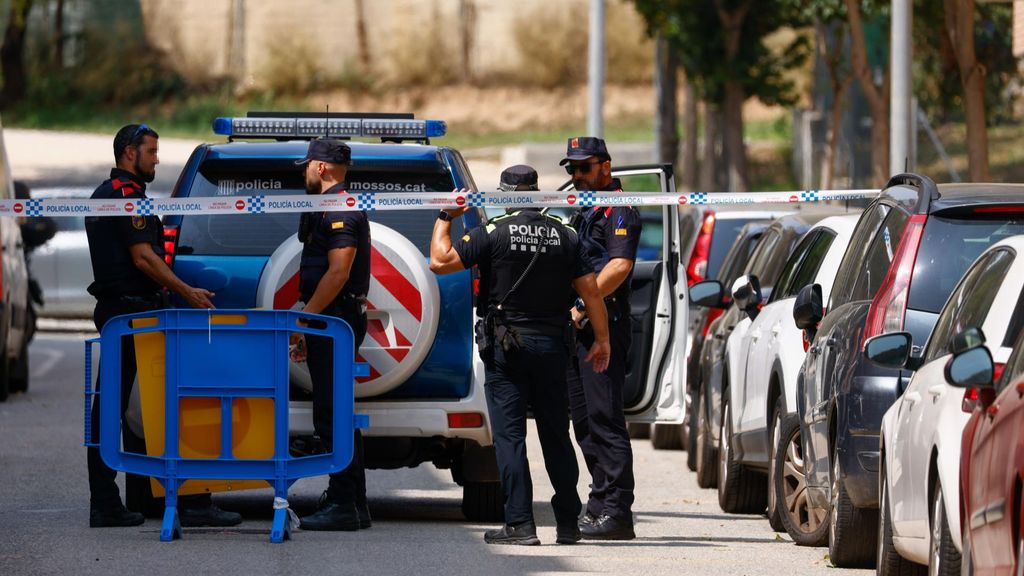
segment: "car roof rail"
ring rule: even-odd
[[[915,213],[924,214],[928,213],[931,202],[939,199],[941,195],[935,182],[928,177],[920,174],[910,172],[893,175],[883,188],[883,192],[894,186],[900,186],[913,188],[918,191],[918,199],[914,211]]]

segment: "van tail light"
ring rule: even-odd
[[[169,267],[173,264],[178,236],[178,226],[164,226],[164,259]]]
[[[963,412],[968,413],[972,413],[978,404],[979,392],[977,388],[969,388],[965,389],[961,407]]]
[[[926,219],[926,215],[913,215],[910,220],[899,243],[889,269],[881,285],[870,306],[863,336],[862,342],[874,336],[885,333],[901,331],[903,327],[912,274]]]
[[[707,272],[711,241],[716,219],[713,211],[708,211],[705,215],[694,249],[687,267],[687,276],[688,286],[704,280]]]

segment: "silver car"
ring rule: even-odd
[[[30,256],[31,274],[39,283],[43,291],[44,305],[37,311],[40,317],[91,318],[96,299],[87,292],[87,288],[93,280],[93,276],[83,216],[53,218],[58,228],[53,238],[33,251]],[[47,188],[32,190],[32,198],[89,198],[93,189],[81,188]]]

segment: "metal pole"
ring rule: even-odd
[[[588,85],[589,98],[587,132],[591,136],[603,138],[603,91],[605,71],[605,0],[591,0],[589,46],[589,62]]]
[[[910,142],[912,122],[912,72],[911,68],[912,54],[912,0],[893,0],[890,49],[891,53],[891,91],[890,114],[890,173],[896,174],[908,169],[914,169],[910,156]]]

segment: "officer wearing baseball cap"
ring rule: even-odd
[[[581,538],[577,520],[582,506],[576,488],[579,471],[568,430],[568,403],[565,376],[572,332],[566,307],[571,300],[573,288],[593,309],[594,339],[586,357],[596,370],[602,370],[610,353],[607,326],[593,271],[579,251],[576,234],[558,219],[531,208],[516,209],[470,231],[454,242],[451,237],[451,220],[467,211],[466,207],[440,212],[434,227],[430,250],[430,267],[436,274],[447,274],[478,266],[481,278],[478,304],[477,343],[485,368],[485,393],[505,502],[504,527],[486,532],[483,539],[489,544],[539,545],[532,507],[532,483],[525,448],[527,408],[533,410],[545,462],[555,493],[551,501],[557,525],[556,543],[573,544]],[[537,190],[537,172],[529,166],[513,166],[502,172],[500,190]]]
[[[578,348],[569,363],[568,385],[574,432],[592,478],[590,495],[580,525],[584,539],[603,539],[626,540],[635,538],[631,508],[634,500],[634,481],[631,446],[623,411],[623,389],[631,340],[630,298],[632,272],[642,227],[638,211],[632,206],[598,207],[583,207],[573,218],[586,259],[597,273],[598,288],[608,315],[612,354],[606,371],[597,370],[587,358],[587,347],[594,337],[584,324],[584,319],[595,312],[591,305],[579,300],[570,312],[578,329]],[[566,155],[560,162],[567,170],[577,191],[598,191],[614,193],[621,190],[621,183],[611,175],[611,158],[603,139],[591,137],[568,138]]]
[[[351,326],[357,351],[367,331],[366,300],[370,282],[370,227],[365,211],[337,212],[304,213],[300,221],[299,239],[303,244],[300,266],[299,290],[304,312],[339,317]],[[330,530],[353,531],[371,527],[371,520],[366,500],[366,485],[361,432],[355,429],[352,462],[344,471],[330,475],[329,483],[316,512],[301,519],[301,528],[308,530]],[[291,336],[292,358],[297,361],[307,361],[313,386],[314,430],[324,451],[333,450],[333,345],[329,337],[296,334]],[[306,155],[295,163],[303,166],[307,194],[345,194],[347,171],[352,159],[349,145],[334,139],[318,139],[310,142]]]

